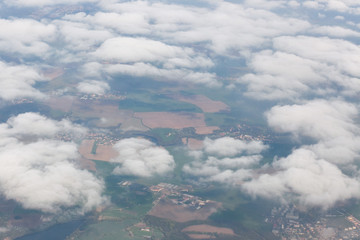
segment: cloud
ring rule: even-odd
[[[252,168],[257,167],[262,157],[260,153],[268,148],[260,141],[244,141],[228,137],[224,137],[213,140],[207,138],[204,140],[203,149],[199,151],[190,151],[188,156],[192,156],[195,159],[190,164],[186,164],[183,168],[183,172],[197,177],[202,181],[219,182],[231,185],[238,184],[251,178],[253,174]]]
[[[97,0],[64,0],[58,1],[60,0],[5,0],[5,2],[7,5],[19,7],[37,7],[46,6],[57,5],[70,4],[89,3],[93,3],[99,1]]]
[[[83,93],[90,94],[103,94],[107,91],[110,90],[110,86],[105,82],[92,80],[87,80],[89,81],[84,81],[79,83],[77,87],[78,91]]]
[[[123,12],[125,13],[120,14],[113,12],[98,12],[93,15],[86,15],[84,12],[73,15],[68,15],[63,18],[72,22],[79,22],[91,24],[101,26],[105,29],[110,29],[121,34],[141,34],[146,35],[151,33],[151,25],[148,19],[143,15],[139,13],[129,13]]]
[[[238,79],[238,83],[247,85],[247,90],[244,95],[253,98],[263,100],[278,100],[285,99],[296,101],[311,97],[337,96],[340,94],[344,96],[355,96],[359,94],[360,90],[359,72],[357,66],[360,62],[360,48],[356,45],[348,41],[337,39],[332,39],[325,37],[312,37],[304,36],[290,37],[286,36],[273,39],[274,51],[266,50],[252,54],[250,57],[248,65],[253,71],[253,73],[248,73]]]
[[[157,146],[153,143],[148,140],[144,139],[134,138],[129,138],[118,141],[114,146],[114,149],[117,150],[119,155],[111,161],[119,164],[120,162],[120,166],[116,167],[113,172],[114,174],[125,175],[132,175],[142,177],[151,177],[157,175],[163,175],[172,171],[175,167],[175,163],[173,158],[166,149]]]
[[[63,142],[58,140],[54,140],[55,135],[60,133],[69,132],[76,134],[83,134],[85,129],[79,126],[71,124],[68,120],[59,121],[55,121],[35,113],[25,113],[11,118],[5,123],[0,124],[0,192],[8,199],[12,199],[20,203],[24,208],[40,210],[46,212],[53,213],[57,213],[66,209],[71,209],[75,210],[79,213],[84,213],[105,202],[105,198],[101,196],[105,184],[89,172],[85,170],[81,170],[77,167],[76,161],[79,156],[77,150],[77,145],[72,142]]]
[[[356,77],[360,77],[360,70],[357,66],[359,65],[360,61],[360,47],[348,41],[340,39],[332,39],[325,37],[318,38],[316,37],[303,36],[291,37],[285,36],[274,39],[274,47],[279,50],[284,51],[295,54],[298,56],[318,61],[321,61],[330,65],[335,66],[339,70],[350,76]]]
[[[355,105],[343,101],[337,100],[328,101],[324,100],[314,100],[302,105],[294,105],[276,106],[266,113],[269,125],[277,131],[290,133],[299,140],[306,138],[311,138],[315,143],[303,146],[317,153],[319,157],[331,162],[339,164],[348,164],[360,158],[360,129],[354,121],[355,118],[358,117],[358,111]],[[316,121],[313,119],[316,115]]]
[[[294,201],[299,204],[306,207],[319,207],[325,209],[333,206],[338,202],[360,197],[359,189],[360,185],[359,179],[352,178],[346,175],[335,165],[323,159],[319,159],[315,153],[307,149],[298,149],[293,151],[288,157],[279,159],[272,164],[276,171],[274,174],[262,174],[257,178],[243,184],[242,189],[252,195],[279,200],[283,202]]]
[[[184,48],[175,46],[171,46],[159,41],[156,41],[144,38],[139,38],[119,37],[106,40],[93,54],[95,56],[108,61],[113,61],[121,63],[148,62],[152,62],[166,64],[165,67],[168,68],[184,67],[188,68],[205,67],[209,67],[213,66],[213,62],[208,58],[204,58],[200,57],[194,58],[194,51],[189,48]]]
[[[55,26],[51,24],[47,24],[37,21],[30,19],[0,19],[0,51],[7,53],[15,53],[21,55],[32,55],[44,58],[48,57],[50,53],[51,48],[49,44],[55,39],[56,34],[56,30]]]
[[[114,74],[126,74],[136,76],[148,76],[163,80],[182,81],[201,84],[205,84],[211,86],[219,86],[220,84],[216,79],[215,73],[199,72],[192,69],[203,68],[208,68],[213,66],[213,62],[208,58],[200,56],[190,48],[185,48],[164,44],[163,42],[142,38],[119,37],[106,40],[98,49],[91,54],[97,59],[111,63],[105,64],[103,68],[107,73]]]
[[[306,21],[294,18],[284,18],[269,11],[261,9],[256,9],[238,4],[231,3],[224,1],[217,1],[209,2],[210,7],[199,7],[176,5],[177,4],[152,3],[145,1],[119,2],[109,1],[105,1],[100,4],[104,10],[115,12],[119,14],[134,14],[144,16],[151,24],[149,28],[152,34],[173,43],[182,44],[200,44],[220,55],[238,54],[238,51],[246,50],[251,47],[259,47],[271,38],[283,35],[291,35],[301,32],[310,27],[310,24]],[[139,26],[143,26],[144,22],[139,22]],[[271,1],[271,3],[277,3],[277,1]]]
[[[354,0],[341,0],[343,1],[337,0],[330,0],[326,1],[318,0],[312,0],[310,1],[305,1],[303,4],[304,7],[316,9],[322,9],[328,11],[332,11],[351,14],[360,14],[359,7],[360,9],[360,4],[358,1]]]
[[[259,141],[252,141],[248,142],[240,140],[235,139],[230,137],[222,137],[224,138],[220,138],[213,140],[209,138],[205,138],[204,143],[204,150],[207,154],[211,154],[224,157],[225,156],[233,157],[233,156],[245,153],[248,154],[256,154],[261,152],[267,148],[268,147],[261,142]]]
[[[46,81],[46,79],[35,69],[29,66],[23,65],[11,65],[4,62],[0,61],[0,82],[1,86],[0,91],[0,97],[4,100],[12,100],[16,98],[24,97],[28,97],[37,99],[41,99],[46,96],[33,86],[38,82]]]

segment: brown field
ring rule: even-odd
[[[189,149],[194,150],[198,150],[202,148],[203,146],[203,141],[196,139],[192,138],[188,138],[188,141],[187,141]]]
[[[129,110],[120,110],[116,104],[104,103],[100,101],[84,101],[68,96],[64,96],[62,97],[54,97],[50,99],[45,103],[53,109],[64,111],[62,112],[71,112],[73,117],[77,117],[81,119],[93,119],[92,122],[95,126],[100,127],[115,127],[122,123],[127,122],[132,120],[139,121],[133,118],[133,112]]]
[[[217,227],[209,225],[203,224],[199,225],[194,225],[187,227],[182,230],[184,232],[190,232],[209,233],[215,233],[229,235],[235,235],[234,231],[233,230],[229,228]]]
[[[144,125],[150,128],[167,128],[180,129],[190,127],[204,127],[206,126],[204,114],[200,113],[188,113],[180,112],[176,113],[168,112],[136,112],[133,117],[141,118]]]
[[[68,112],[71,110],[72,106],[73,103],[75,98],[70,96],[64,96],[62,97],[53,97],[48,100],[45,104],[46,104],[52,108],[58,110],[60,110],[64,112]]]
[[[195,220],[206,220],[209,216],[217,211],[217,209],[221,207],[221,203],[213,202],[209,203],[205,206],[200,209],[196,210],[195,209],[175,204],[168,200],[161,200],[148,214],[158,217],[172,220],[178,222],[185,222]]]
[[[215,130],[219,130],[219,127],[215,126],[205,126],[203,127],[196,127],[195,129],[197,134],[203,135],[206,134],[204,135],[208,134],[212,134]]]
[[[178,95],[174,97],[177,100],[193,104],[197,106],[203,110],[204,112],[213,113],[223,111],[228,111],[231,109],[226,104],[220,101],[214,101],[203,95],[199,95],[187,96]]]
[[[80,167],[84,169],[86,169],[92,171],[96,171],[96,164],[92,161],[83,157],[82,156],[79,160]]]
[[[215,238],[217,237],[205,234],[187,234],[190,238],[195,239],[208,239]]]
[[[95,140],[83,140],[79,148],[79,151],[82,156],[87,159],[94,160],[105,161],[109,161],[113,158],[117,156],[119,154],[113,149],[112,145],[104,145],[100,144],[98,145],[96,150],[96,154],[91,153],[93,145]]]
[[[76,100],[74,101],[71,109],[73,115],[83,119],[94,118],[98,119],[93,122],[98,127],[115,127],[124,122],[132,118],[133,112],[128,110],[120,110],[116,104],[106,104],[99,102],[101,101],[96,101],[84,102]]]

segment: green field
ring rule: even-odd
[[[136,112],[194,112],[198,113],[203,111],[200,108],[192,104],[183,102],[177,101],[165,95],[161,94],[153,94],[149,92],[143,92],[139,93],[136,93],[128,95],[127,98],[119,102],[119,108],[121,109],[132,110]]]

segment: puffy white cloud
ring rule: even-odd
[[[150,28],[152,34],[172,42],[182,44],[188,44],[201,43],[208,48],[221,55],[233,54],[237,55],[238,51],[242,50],[246,50],[250,47],[258,47],[265,43],[271,38],[278,36],[295,34],[303,31],[309,28],[310,24],[306,21],[294,18],[285,18],[266,10],[249,7],[224,1],[217,1],[209,2],[212,6],[208,8],[206,7],[194,7],[171,4],[157,3],[152,3],[145,1],[119,2],[109,1],[105,1],[101,3],[104,10],[115,11],[120,14],[130,14],[142,15],[151,22]],[[272,4],[285,1],[271,1],[271,5]],[[254,1],[248,1],[247,4],[251,4]],[[145,23],[139,22],[140,27]],[[262,1],[268,3],[270,1]]]
[[[360,32],[355,31],[350,29],[337,26],[318,26],[320,27],[315,27],[313,31],[312,29],[312,32],[323,35],[324,36],[334,37],[341,38],[354,37],[358,37],[360,36]]]
[[[12,6],[23,7],[36,7],[52,5],[74,4],[83,3],[91,3],[99,1],[97,0],[5,0],[4,2],[8,5]]]
[[[351,14],[360,14],[359,7],[360,9],[360,3],[356,0],[325,0],[327,1],[319,0],[310,0],[304,2],[303,5],[304,6],[308,8],[319,9],[323,9],[323,10],[339,12]]]
[[[113,61],[121,63],[148,62],[152,62],[166,64],[165,67],[168,68],[185,67],[189,68],[204,67],[209,67],[214,66],[210,58],[196,57],[193,50],[189,48],[185,48],[164,44],[163,42],[142,38],[119,37],[106,40],[93,54],[101,59],[109,61]]]
[[[137,76],[143,77],[144,76],[152,77],[157,80],[162,81],[174,81],[186,83],[202,84],[211,87],[218,87],[222,85],[217,79],[215,73],[201,72],[196,72],[189,69],[167,69],[159,68],[151,64],[141,63],[136,63],[134,64],[113,64],[104,66],[104,70],[109,74],[114,75],[120,75],[118,74]]]
[[[353,136],[354,133],[359,133],[358,127],[354,124],[353,119],[358,113],[356,107],[352,104],[338,100],[329,101],[323,100],[314,100],[301,105],[296,104],[294,105],[276,106],[266,113],[269,125],[278,131],[291,133],[295,136],[304,136],[311,137],[317,140],[323,140],[343,136],[348,137]],[[316,116],[316,120],[315,122],[314,116]]]
[[[114,146],[114,149],[117,150],[119,155],[115,158],[111,162],[120,163],[120,166],[116,167],[113,172],[114,174],[127,175],[132,175],[142,177],[149,177],[157,175],[162,175],[173,171],[175,164],[174,160],[167,150],[161,147],[157,146],[149,140],[136,138],[129,138],[118,141]]]
[[[51,24],[47,24],[37,21],[30,19],[0,19],[0,52],[21,54],[22,55],[33,55],[45,58],[50,54],[51,47],[48,45],[55,39],[56,27]]]
[[[359,71],[357,67],[360,62],[360,50],[359,46],[345,40],[303,36],[291,37],[286,36],[273,39],[275,52],[267,50],[252,54],[250,57],[248,65],[255,72],[246,74],[239,79],[238,83],[247,84],[247,90],[245,95],[255,99],[266,100],[273,100],[286,99],[297,101],[312,96],[322,97],[325,96],[337,96],[340,94],[346,96],[355,96],[359,94],[360,88]],[[338,28],[329,29],[320,27],[316,30],[327,30],[331,31]],[[354,34],[358,32],[351,32]]]
[[[358,116],[358,110],[354,105],[343,101],[335,100],[331,101],[321,100],[314,100],[301,105],[294,105],[276,106],[266,113],[269,125],[277,131],[290,133],[299,140],[304,137],[310,138],[315,141],[315,144],[302,146],[317,153],[319,157],[332,162],[340,164],[346,164],[354,161],[360,157],[360,129],[353,120]]]
[[[151,33],[151,25],[148,20],[143,14],[137,13],[125,12],[120,14],[113,12],[98,12],[93,15],[87,15],[83,12],[73,15],[68,15],[63,18],[72,22],[79,22],[91,24],[98,26],[102,26],[105,29],[110,29],[121,34],[143,34],[145,35]]]
[[[292,134],[302,146],[295,150],[288,156],[275,161],[269,166],[261,171],[262,173],[243,184],[242,188],[251,195],[275,199],[285,202],[294,201],[306,207],[320,207],[326,209],[332,207],[338,202],[342,202],[354,198],[360,198],[359,188],[360,184],[356,167],[352,168],[352,164],[360,159],[360,129],[354,121],[358,116],[358,110],[355,105],[341,100],[314,100],[300,104],[276,106],[266,113],[269,125],[274,129],[279,132]]]
[[[0,91],[0,98],[6,100],[10,100],[21,97],[27,97],[39,99],[44,98],[46,95],[37,90],[34,86],[37,82],[45,81],[46,79],[35,69],[31,67],[24,65],[10,65],[4,62],[0,61],[0,82],[1,86]]]
[[[207,137],[204,141],[204,150],[206,153],[224,157],[224,156],[228,156],[230,157],[244,153],[249,154],[256,154],[261,152],[267,148],[266,144],[265,146],[261,141],[253,141],[247,142],[242,140],[238,140],[230,137],[222,137],[224,138],[220,138],[213,140]]]
[[[87,81],[84,81],[79,83],[77,87],[78,91],[83,93],[90,94],[103,94],[107,91],[110,90],[110,87],[106,82],[91,80]]]
[[[40,138],[47,137],[47,138],[54,137],[58,133],[71,133],[75,135],[82,135],[86,133],[86,129],[85,128],[75,124],[73,124],[68,120],[64,119],[60,121],[54,121],[36,113],[29,112],[25,113],[9,118],[6,124],[0,124],[0,132],[3,136],[32,137],[36,137]]]
[[[262,158],[262,157],[259,153],[267,149],[267,146],[258,141],[249,141],[249,142],[228,137],[225,137],[212,140],[208,138],[204,139],[203,149],[200,151],[190,151],[188,155],[194,157],[194,161],[184,166],[183,171],[189,174],[200,178],[201,181],[211,181],[224,183],[232,185],[233,184],[238,184],[251,178],[253,174],[252,168],[257,166]]]
[[[344,73],[354,77],[360,77],[360,69],[357,67],[360,63],[360,47],[348,41],[340,39],[332,39],[325,37],[320,38],[316,37],[303,36],[291,37],[285,36],[274,39],[274,47],[279,50],[284,51],[295,54],[301,57],[323,62],[336,67],[339,70]]]
[[[276,172],[271,174],[262,174],[257,178],[243,184],[242,188],[247,192],[254,196],[260,196],[273,199],[275,198],[285,202],[290,200],[295,201],[301,205],[307,207],[319,207],[325,209],[333,206],[338,202],[360,197],[359,189],[360,185],[359,179],[352,178],[346,175],[335,165],[317,157],[312,151],[305,149],[297,149],[292,154],[285,158],[281,158],[273,163]]]
[[[220,84],[217,80],[215,74],[206,72],[201,72],[192,70],[198,68],[208,68],[213,66],[213,62],[209,58],[200,56],[190,48],[186,48],[168,45],[162,42],[143,38],[118,37],[106,40],[97,50],[92,53],[92,56],[103,61],[107,61],[111,63],[103,66],[104,71],[110,74],[126,74],[136,76],[149,76],[161,80],[182,81],[200,84],[205,84],[211,86],[219,86]]]
[[[112,38],[114,36],[111,32],[106,29],[97,29],[96,26],[92,26],[88,24],[79,22],[75,22],[62,20],[56,20],[52,23],[57,26],[59,33],[61,36],[60,40],[65,42],[64,47],[66,49],[71,53],[75,53],[74,55],[80,55],[79,52],[84,52],[86,53],[92,51],[102,43],[108,39]],[[74,57],[80,57],[76,56]]]
[[[79,157],[76,144],[72,142],[64,142],[52,139],[56,134],[68,131],[81,134],[84,133],[84,129],[65,120],[58,122],[35,113],[25,113],[11,118],[5,123],[0,124],[0,190],[1,194],[8,199],[12,199],[20,203],[25,208],[41,210],[45,212],[56,213],[65,209],[71,209],[75,210],[79,213],[83,213],[92,209],[100,204],[104,203],[105,198],[101,196],[104,186],[103,182],[86,170],[80,170],[76,164],[76,159]]]

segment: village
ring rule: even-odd
[[[349,214],[344,210],[339,209],[330,213],[326,213],[316,217],[316,219],[305,215],[300,214],[295,205],[287,205],[279,207],[274,207],[271,211],[271,215],[265,219],[265,222],[273,224],[273,234],[281,239],[294,239],[303,240],[310,239],[319,240],[323,239],[332,240],[342,240],[359,239],[360,235],[360,221],[352,215]]]

